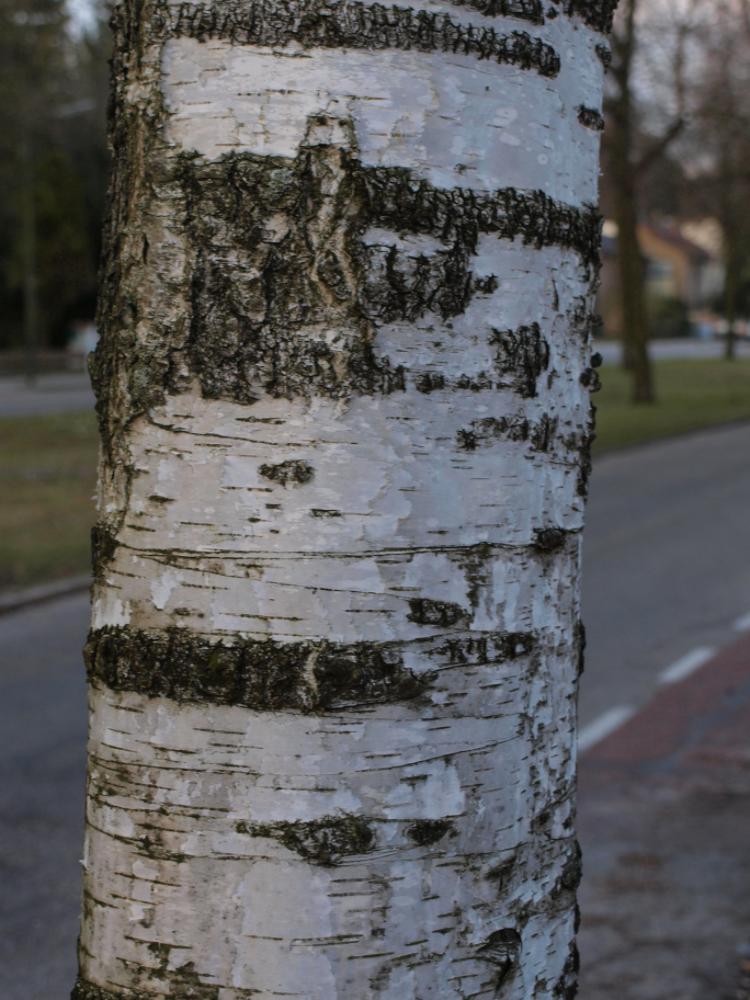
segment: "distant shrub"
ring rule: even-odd
[[[652,337],[660,339],[686,337],[691,335],[691,327],[687,305],[675,297],[654,297],[649,304],[649,312]]]

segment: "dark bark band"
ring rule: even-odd
[[[220,987],[201,984],[195,974],[188,968],[182,976],[179,971],[170,973],[169,994],[162,993],[146,992],[139,989],[118,988],[115,992],[90,983],[79,976],[72,992],[70,1000],[155,1000],[160,996],[169,996],[183,1000],[218,1000]]]
[[[560,58],[551,46],[523,32],[500,34],[493,28],[459,23],[446,14],[377,3],[371,4],[325,0],[224,0],[220,3],[170,5],[162,2],[158,11],[168,37],[190,37],[198,40],[223,39],[234,44],[269,46],[284,46],[295,43],[304,47],[375,50],[391,49],[464,54],[537,72],[546,77],[556,77],[560,69]]]
[[[89,681],[104,683],[110,690],[135,692],[150,697],[166,697],[178,701],[240,706],[259,711],[292,711],[318,713],[418,698],[430,688],[432,672],[417,674],[404,665],[404,643],[361,643],[349,644],[309,641],[282,643],[271,640],[238,639],[232,645],[198,636],[186,629],[176,628],[160,632],[117,626],[91,631],[84,652]],[[470,633],[453,637],[428,640],[435,663],[500,663],[530,654],[535,642],[533,634],[496,632],[487,634]],[[425,614],[424,607],[413,608],[414,621]]]

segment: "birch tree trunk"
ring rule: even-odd
[[[413,1000],[429,998],[566,998],[575,995],[575,892],[580,866],[574,827],[575,696],[583,643],[579,615],[580,539],[592,440],[590,338],[599,226],[596,208],[601,89],[612,0],[434,0],[395,7],[359,0],[217,0],[213,3],[125,0],[116,7],[112,142],[115,160],[100,313],[103,338],[94,366],[102,439],[93,618],[86,656],[90,685],[90,739],[84,906],[76,1000],[169,997],[229,1000],[278,997]]]

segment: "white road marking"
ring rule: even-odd
[[[578,738],[578,746],[579,754],[586,751],[614,732],[635,714],[635,709],[630,706],[619,706],[611,709],[580,730]]]
[[[736,620],[733,627],[735,631],[742,632],[750,630],[750,611]]]
[[[659,683],[663,685],[675,683],[684,679],[701,667],[715,656],[717,650],[707,647],[700,647],[685,655],[659,674]]]

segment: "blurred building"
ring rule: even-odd
[[[714,239],[713,225],[710,221],[681,227],[664,223],[644,223],[638,227],[638,236],[645,263],[646,294],[650,309],[653,337],[689,335],[693,314],[708,309],[722,293],[724,271],[719,248]],[[601,284],[598,303],[606,336],[618,338],[622,336],[622,311],[619,292],[617,229],[615,222],[607,220],[604,224]]]

